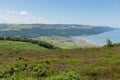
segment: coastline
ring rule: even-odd
[[[106,44],[106,40],[109,39],[114,43],[120,43],[119,35],[120,33],[120,29],[116,29],[111,31],[101,33],[101,34],[92,35],[86,36],[71,36],[70,38],[75,42],[79,42],[80,40],[84,40],[88,43],[100,46],[104,46]],[[116,33],[117,33],[117,34],[116,35]]]
[[[90,44],[97,46],[102,46],[98,44],[90,41],[90,40],[82,38],[83,39],[78,40],[81,42],[83,42],[89,45]]]
[[[98,44],[91,41],[87,39],[82,38],[83,39],[79,39],[81,40],[79,41],[84,40],[86,43],[96,45],[98,46],[102,46]]]
[[[75,37],[71,37],[72,41],[78,43],[82,43],[90,45],[101,46],[103,45],[100,45],[87,39],[85,38],[78,38],[74,36]]]
[[[79,40],[75,38],[71,37],[62,37],[58,36],[48,37],[43,36],[45,37],[40,38],[36,38],[39,39],[44,40],[57,46],[64,49],[68,49],[79,48],[94,47],[101,47],[97,44],[93,43],[86,39],[79,39]]]

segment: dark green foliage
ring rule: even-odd
[[[14,75],[15,74],[21,73],[24,72],[28,72],[30,75],[38,77],[45,77],[51,74],[49,67],[47,65],[43,64],[41,65],[39,64],[35,65],[37,64],[33,65],[27,64],[27,63],[20,60],[17,60],[17,62],[15,62],[12,64],[8,66],[7,64],[7,66],[5,65],[3,69],[1,67],[2,71],[0,71],[0,78],[7,78]]]
[[[105,47],[113,47],[112,41],[109,39],[106,40],[106,45],[103,46]]]
[[[116,47],[120,47],[120,43],[114,43],[113,46]]]
[[[109,39],[107,39],[106,42],[107,42],[106,46],[108,47],[112,47],[113,45],[112,46],[112,41]]]
[[[8,37],[10,36],[4,37],[2,37],[1,35],[0,40],[5,40],[14,41],[27,42],[41,46],[49,49],[59,49],[59,48],[49,43],[44,41],[40,41],[27,38],[13,37]]]
[[[69,71],[67,72],[63,72],[56,76],[52,76],[51,78],[45,79],[48,80],[80,80],[80,78],[78,74],[73,71]]]
[[[44,46],[46,48],[51,49],[55,49],[59,48],[51,44],[44,41],[39,41],[38,44],[40,46]]]
[[[12,67],[6,67],[1,70],[3,71],[0,71],[0,78],[4,78],[9,77],[12,75],[13,75],[14,71],[14,68]]]
[[[35,75],[40,77],[44,77],[49,75],[49,67],[46,65],[36,65],[36,67],[35,65],[31,71],[33,70],[33,73],[35,73]]]

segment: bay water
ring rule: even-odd
[[[77,41],[81,40],[85,40],[90,43],[96,44],[102,46],[106,44],[106,40],[109,39],[114,43],[120,43],[120,30],[114,30],[112,31],[106,32],[96,35],[82,36],[76,36],[72,37],[73,39]]]

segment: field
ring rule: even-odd
[[[4,41],[0,40],[0,52],[2,55],[2,52],[7,52],[11,51],[15,52],[28,51],[33,51],[44,50],[47,48],[40,47],[40,46],[29,43],[24,42],[10,41]]]
[[[0,80],[120,80],[120,47],[110,47],[93,48],[75,49],[63,50],[65,49],[57,50],[47,50],[44,48],[28,43],[9,41],[0,41]]]

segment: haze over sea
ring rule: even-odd
[[[106,44],[106,40],[109,39],[114,43],[120,43],[120,30],[112,30],[114,31],[105,32],[97,35],[83,36],[75,36],[71,38],[73,38],[77,41],[82,40],[86,40],[87,42],[96,44],[102,46]]]

